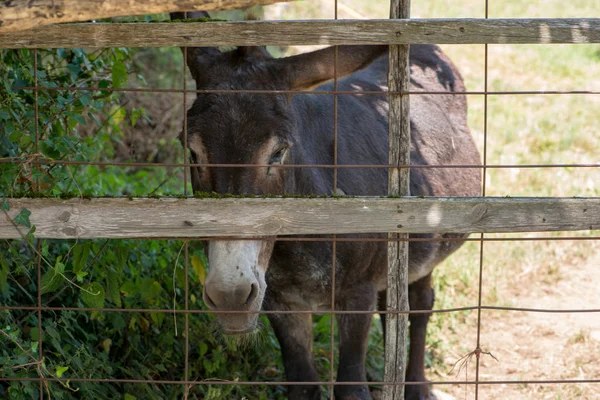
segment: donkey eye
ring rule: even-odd
[[[285,156],[288,149],[288,147],[281,147],[272,154],[269,160],[269,165],[278,164],[282,164]],[[269,167],[268,169],[267,167],[267,176],[271,176],[273,173],[273,168]]]
[[[269,164],[281,164],[285,155],[287,151],[287,148],[282,148],[273,153],[269,161]]]

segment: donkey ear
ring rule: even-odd
[[[312,52],[275,60],[273,61],[284,68],[291,90],[299,90],[313,88],[327,81],[334,79],[335,73],[334,69],[335,63],[335,47],[330,47]],[[337,78],[341,78],[347,75],[364,68],[388,50],[388,45],[366,46],[363,45],[359,46],[338,46],[337,71]]]
[[[223,54],[215,47],[187,47],[185,48],[181,48],[182,52],[187,50],[187,64],[192,76],[197,83],[199,87],[203,81],[202,76],[204,76],[208,67]],[[179,20],[203,18],[210,18],[209,13],[202,11],[198,11],[196,12],[176,12],[170,14],[171,20]]]

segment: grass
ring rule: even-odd
[[[494,165],[599,163],[600,145],[600,95],[488,95],[486,163]],[[554,293],[556,287],[567,287],[567,293],[577,293],[577,282],[570,284],[568,276],[599,259],[597,245],[592,241],[544,241],[486,242],[483,249],[483,281],[482,304],[527,307],[539,300],[560,298],[561,293]],[[488,45],[488,91],[539,91],[600,90],[600,45]],[[600,196],[600,172],[597,168],[531,168],[487,169],[486,196]],[[457,377],[448,374],[455,361],[476,347],[477,316],[475,312],[435,314],[432,318],[429,332],[428,377],[436,380],[465,379],[465,370]],[[469,242],[434,271],[437,309],[478,305],[478,290],[480,243]],[[566,2],[555,0],[520,1],[516,0],[489,1],[489,18],[587,17],[600,15],[600,3],[581,0]],[[495,385],[481,386],[481,398],[532,398],[565,399],[598,398],[600,389],[593,385],[514,385],[510,388]],[[485,90],[485,45],[447,45],[442,48],[460,68],[469,91]],[[412,2],[411,16],[426,18],[485,17],[484,0],[432,0]],[[506,379],[527,379],[534,375],[540,379],[578,378],[581,374],[577,363],[565,364],[564,370],[555,369],[542,350],[535,367],[515,366],[513,371],[507,367],[502,372]],[[333,1],[299,2],[266,7],[267,15],[284,19],[334,18]],[[339,0],[339,18],[389,18],[388,3],[359,0]],[[470,95],[469,100],[469,124],[482,155],[484,146],[484,95]],[[584,331],[575,329],[566,345],[575,353],[599,355]],[[481,339],[489,351],[504,351],[501,333],[492,331]],[[489,237],[576,236],[599,235],[590,231],[535,234],[486,235]],[[510,331],[511,321],[527,322],[525,315],[519,321],[515,314],[491,314],[483,316],[492,328],[506,318]],[[473,388],[443,387],[461,398],[473,398]],[[532,342],[518,354],[535,353],[536,342]],[[568,304],[568,297],[560,305],[564,308],[581,308],[579,303]],[[466,379],[474,379],[474,364],[470,365]],[[494,362],[483,356],[481,362],[495,369]],[[528,297],[527,292],[541,292],[539,299]],[[298,47],[291,52],[307,51]],[[550,341],[547,346],[561,346]],[[497,373],[489,379],[499,379]]]

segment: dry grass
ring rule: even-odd
[[[481,314],[481,346],[484,351],[490,351],[499,360],[483,355],[481,359],[481,380],[600,379],[600,317],[596,314],[552,314],[488,311]],[[600,95],[492,95],[488,96],[487,164],[518,164],[596,163],[600,162]],[[482,304],[487,305],[564,309],[600,308],[600,252],[596,241],[540,241],[486,242],[483,251],[483,281]],[[488,91],[559,90],[600,90],[600,45],[489,45],[488,50]],[[597,168],[578,168],[488,169],[486,179],[486,196],[600,196],[600,172]],[[433,380],[475,379],[475,367],[472,363],[457,376],[448,374],[456,361],[476,348],[477,313],[435,314],[430,325],[428,377]],[[436,309],[477,305],[480,243],[470,242],[435,271]],[[517,0],[490,1],[489,17],[587,17],[600,15],[600,2],[583,0],[565,2],[558,0],[521,1]],[[600,384],[512,384],[508,385],[481,385],[478,396],[483,399],[600,399]],[[442,46],[463,73],[468,90],[481,91],[485,88],[485,46],[481,45]],[[483,0],[429,0],[412,2],[412,17],[485,17],[485,8]],[[334,18],[333,0],[306,3],[298,2],[268,7],[280,11],[266,14],[284,19]],[[388,3],[359,0],[339,0],[339,18],[388,18]],[[469,122],[479,147],[483,153],[484,130],[484,96],[472,94],[469,98]],[[438,387],[464,399],[474,398],[474,387],[447,386]],[[489,235],[496,237],[546,236],[550,238],[561,235],[580,236],[599,235],[593,232],[511,235]]]

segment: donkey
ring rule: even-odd
[[[285,58],[273,59],[263,47],[239,47],[223,53],[216,48],[187,48],[187,64],[199,90],[212,90],[217,92],[200,92],[188,113],[187,145],[190,151],[190,175],[194,191],[239,194],[312,195],[331,194],[334,186],[333,169],[307,168],[280,168],[285,164],[334,164],[334,100],[331,94],[288,94],[300,90],[333,91],[335,48],[328,48]],[[203,299],[209,309],[242,312],[217,314],[216,318],[225,334],[242,335],[257,328],[257,312],[261,310],[331,310],[331,291],[335,290],[335,310],[385,310],[387,247],[385,242],[338,242],[335,257],[335,287],[332,287],[332,243],[325,241],[292,241],[261,240],[214,240],[207,245],[210,269],[204,285]],[[387,46],[339,46],[337,68],[338,90],[358,93],[338,95],[337,163],[341,165],[355,164],[386,165],[388,151]],[[480,158],[467,126],[465,94],[437,94],[411,95],[411,161],[413,165],[462,164],[480,165]],[[312,321],[310,313],[269,313],[269,320],[280,344],[287,380],[308,383],[288,386],[289,399],[320,399],[320,387],[309,382],[318,382],[312,351]],[[411,310],[431,310],[434,299],[430,276],[433,268],[459,247],[461,241],[412,241],[409,246],[409,301]],[[417,92],[464,92],[464,85],[458,70],[436,45],[411,46],[411,90]],[[337,314],[339,333],[339,365],[336,379],[341,382],[366,382],[365,361],[372,314]],[[412,169],[410,188],[412,195],[437,196],[477,196],[480,192],[480,169],[474,168]],[[339,169],[336,186],[347,195],[381,195],[387,193],[387,170],[383,168]],[[410,349],[407,381],[424,382],[425,337],[429,314],[410,314]],[[371,399],[367,385],[335,385],[336,399]],[[431,399],[428,384],[406,386],[405,399]],[[448,234],[410,235],[423,238],[462,238],[466,235]],[[227,90],[283,90],[283,93],[226,93]],[[222,164],[255,164],[261,167],[227,167]],[[361,90],[382,93],[359,95]],[[192,13],[191,17],[208,16],[204,13]],[[379,235],[363,235],[359,237],[383,237]],[[172,18],[182,19],[184,15],[176,14]]]

